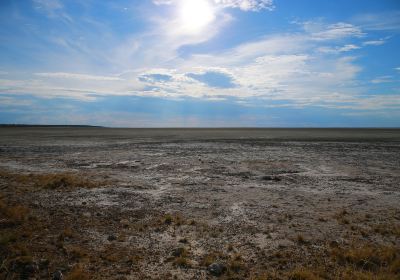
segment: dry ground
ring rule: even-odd
[[[400,130],[132,130],[52,128],[1,128],[0,133],[0,279],[51,279],[54,273],[62,273],[65,279],[400,279]]]

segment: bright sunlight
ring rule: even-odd
[[[195,34],[201,32],[209,24],[215,19],[215,13],[214,9],[207,0],[185,0],[181,2],[179,9],[179,16],[182,30],[188,34]]]

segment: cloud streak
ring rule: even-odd
[[[268,10],[272,11],[275,7],[274,8],[273,0],[213,0],[210,2],[220,8],[237,8],[244,11],[253,11]],[[157,5],[171,5],[176,4],[182,1],[183,0],[153,0],[153,3]]]
[[[100,81],[122,81],[122,79],[118,77],[108,76],[102,76],[83,74],[72,73],[58,72],[54,72],[52,73],[35,73],[34,75],[39,76],[37,77],[52,78],[66,79],[79,80]]]

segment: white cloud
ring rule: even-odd
[[[273,1],[271,0],[214,0],[215,3],[225,8],[238,8],[244,11],[259,11],[265,9],[269,10],[273,10],[274,8]]]
[[[238,8],[244,11],[259,11],[264,9],[268,10],[272,10],[274,9],[273,0],[213,0],[211,1],[215,6],[223,8]],[[183,0],[153,0],[153,3],[157,5],[173,5]]]
[[[58,72],[54,73],[37,73],[34,79],[22,81],[0,81],[0,87],[3,92],[17,92],[24,93],[28,92],[49,97],[54,96],[66,96],[73,98],[93,99],[97,95],[126,95],[153,96],[170,98],[191,97],[210,99],[231,97],[243,100],[254,98],[266,100],[282,101],[287,106],[302,106],[320,104],[328,100],[342,102],[349,96],[356,96],[359,92],[354,79],[360,70],[353,57],[347,57],[333,58],[328,55],[312,54],[309,50],[318,45],[311,35],[303,34],[286,34],[273,36],[249,43],[243,44],[225,51],[206,55],[194,55],[182,60],[178,58],[173,59],[160,68],[150,67],[125,72],[120,76],[99,76],[71,73]],[[206,72],[220,72],[230,76],[235,83],[235,87],[229,88],[214,88],[188,77],[187,73],[204,73]],[[140,77],[150,77],[150,79],[140,79]],[[347,46],[343,48],[350,49],[354,47]]]
[[[318,52],[319,51],[323,53],[336,53],[336,54],[344,52],[348,52],[354,50],[360,49],[360,47],[356,45],[352,44],[348,44],[341,47],[322,47],[318,48]]]
[[[382,45],[386,43],[386,41],[382,39],[378,40],[374,40],[368,41],[363,42],[363,45],[368,46],[378,46]]]
[[[332,24],[326,24],[320,21],[309,21],[300,23],[303,27],[305,31],[311,35],[313,39],[318,41],[333,40],[342,39],[352,37],[362,37],[365,35],[360,28],[350,23],[340,22]]]
[[[360,47],[353,44],[348,44],[344,46],[340,48],[339,47],[339,52],[347,52],[353,50],[360,49]]]
[[[153,3],[156,5],[171,5],[175,2],[177,1],[175,0],[176,1],[172,0],[153,0]]]
[[[276,45],[277,37],[257,42],[263,46],[264,52],[262,53],[257,44],[250,46],[240,46],[234,49],[213,55],[199,57],[195,56],[176,66],[173,79],[167,83],[159,83],[156,88],[143,94],[157,94],[157,96],[186,96],[207,98],[224,97],[234,97],[244,99],[255,97],[273,100],[284,100],[293,105],[317,104],[326,98],[333,96],[334,90],[339,90],[343,91],[342,95],[352,95],[357,93],[357,88],[354,80],[361,68],[354,65],[355,57],[344,57],[336,59],[305,54],[307,43],[296,45],[305,53],[285,54],[278,54],[272,47],[272,54],[268,44]],[[232,77],[237,87],[226,89],[215,89],[190,80],[179,80],[176,78],[190,72],[197,71],[197,73],[207,71],[216,71],[215,69]],[[285,40],[280,40],[286,44],[290,41],[287,35]],[[299,43],[296,34],[293,38],[295,42]]]
[[[183,45],[203,43],[216,35],[232,18],[221,10],[219,15],[209,27],[195,34],[184,34],[176,29],[176,18],[172,17],[153,19],[153,27],[148,32],[128,38],[118,46],[96,58],[107,66],[101,75],[73,73],[61,69],[56,72],[44,72],[33,74],[25,80],[19,79],[0,80],[0,93],[24,94],[28,93],[43,97],[65,97],[92,101],[98,96],[109,95],[127,95],[175,98],[191,97],[218,100],[225,98],[235,98],[246,105],[285,106],[301,107],[310,105],[337,108],[381,108],[390,104],[377,97],[373,99],[362,94],[365,90],[358,80],[358,73],[362,70],[355,57],[345,55],[361,47],[353,43],[345,44],[351,39],[365,36],[360,28],[351,24],[342,22],[331,24],[316,22],[303,23],[304,31],[300,32],[273,35],[217,52],[188,55],[182,58],[179,52]],[[235,87],[218,88],[209,86],[204,82],[188,77],[188,73],[202,74],[208,72],[217,72],[226,74],[234,80]],[[239,1],[220,1],[218,5],[233,5]],[[91,51],[87,45],[81,50],[86,58]],[[398,94],[392,92],[390,99],[400,98]],[[173,2],[158,0],[159,5]],[[99,67],[93,67],[95,73],[99,73]],[[395,101],[392,106],[400,106]],[[114,73],[120,70],[121,74]]]

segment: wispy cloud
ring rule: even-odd
[[[65,98],[91,101],[107,96],[128,96],[160,97],[169,99],[194,98],[209,100],[231,100],[245,106],[288,107],[300,108],[308,106],[349,109],[366,109],[399,108],[400,93],[394,90],[377,94],[364,94],[368,90],[366,84],[389,83],[393,77],[374,75],[375,79],[360,81],[359,73],[365,70],[357,56],[357,51],[362,48],[382,45],[389,39],[383,35],[371,36],[367,30],[380,27],[391,31],[396,22],[394,18],[378,25],[378,20],[385,20],[380,16],[370,16],[349,21],[327,22],[321,19],[300,22],[295,31],[280,31],[267,36],[258,36],[246,41],[240,41],[231,47],[202,49],[182,55],[182,50],[189,45],[199,45],[213,39],[235,20],[231,9],[239,9],[244,12],[266,10],[272,10],[274,3],[268,0],[213,0],[212,14],[204,26],[189,31],[183,27],[182,19],[173,14],[155,13],[145,21],[146,28],[134,34],[129,32],[120,38],[115,38],[112,30],[104,23],[85,19],[85,23],[95,28],[81,37],[80,30],[86,30],[85,24],[81,23],[77,27],[71,19],[68,24],[69,34],[52,33],[40,39],[58,47],[57,51],[45,54],[55,64],[44,65],[43,69],[26,73],[8,73],[6,78],[0,80],[1,94],[29,94],[46,98]],[[35,8],[51,17],[58,14],[67,15],[61,2],[54,0],[35,0]],[[184,0],[153,0],[155,5],[177,5]],[[366,38],[380,38],[384,39],[366,41]],[[44,54],[37,53],[36,58]]]
[[[48,78],[72,79],[77,80],[83,80],[102,81],[122,81],[122,79],[118,77],[112,76],[102,76],[83,74],[72,73],[58,72],[55,72],[51,73],[35,73],[36,76]]]
[[[64,11],[64,7],[63,3],[59,0],[32,0],[33,2],[34,7],[40,12],[44,13],[45,14],[49,17],[55,19],[60,19],[67,22],[73,22],[72,18],[66,13]]]
[[[398,11],[394,11],[375,13],[367,13],[358,15],[353,17],[353,21],[363,28],[364,30],[381,31],[391,31],[400,32],[400,10],[396,10]]]
[[[268,10],[272,10],[275,8],[273,2],[273,0],[212,0],[211,2],[215,5],[222,8],[238,8],[244,11],[259,11],[264,9]],[[182,2],[182,0],[153,0],[153,3],[157,5],[170,5]],[[193,1],[191,0],[185,0],[188,1]]]
[[[300,23],[303,27],[305,31],[311,35],[314,40],[322,41],[327,40],[334,40],[347,38],[352,37],[363,37],[365,34],[360,27],[354,25],[350,23],[342,22],[331,24],[326,24],[320,21],[305,21],[307,22]]]
[[[0,85],[3,92],[25,93],[27,92],[48,97],[61,96],[86,100],[93,100],[96,96],[123,95],[150,96],[168,98],[194,97],[212,100],[218,99],[235,98],[239,101],[251,104],[253,99],[262,100],[277,101],[281,104],[273,104],[267,106],[306,106],[353,107],[366,107],[362,88],[357,80],[357,75],[362,69],[357,63],[356,57],[344,55],[345,53],[358,50],[361,46],[351,43],[340,46],[332,46],[338,39],[359,38],[365,35],[360,29],[350,24],[340,22],[329,24],[307,22],[303,32],[277,34],[251,42],[247,42],[226,50],[207,54],[193,54],[182,60],[178,54],[182,37],[168,34],[152,33],[149,41],[142,41],[146,44],[135,49],[135,57],[146,58],[148,53],[154,56],[151,60],[144,59],[136,62],[142,67],[125,71],[121,74],[107,75],[94,75],[65,72],[48,72],[36,73],[32,79],[24,80],[1,80]],[[381,106],[387,103],[367,103],[370,108]],[[189,38],[185,43],[198,40]],[[375,83],[382,82],[375,78]],[[159,44],[152,43],[158,40]]]
[[[318,48],[318,51],[325,53],[337,53],[348,52],[354,50],[360,49],[360,47],[356,45],[352,44],[348,44],[341,47],[322,47]]]
[[[64,6],[63,5],[59,0],[33,0],[33,2],[36,8],[44,11],[50,14],[54,13],[55,11],[63,9]]]
[[[382,39],[378,40],[376,40],[366,41],[362,43],[365,46],[378,46],[382,45],[386,43],[386,41]]]
[[[265,9],[272,11],[275,8],[272,0],[214,0],[215,3],[222,6],[222,7],[229,8],[238,8],[245,11],[259,11]]]
[[[371,83],[375,84],[388,83],[392,82],[393,81],[393,77],[391,76],[381,76],[376,78],[372,80],[371,79]]]

